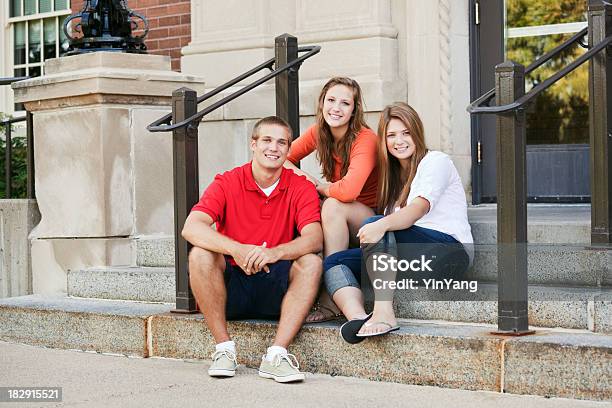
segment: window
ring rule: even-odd
[[[12,73],[14,77],[27,76],[34,77],[42,75],[45,61],[54,58],[64,55],[68,49],[68,41],[63,31],[63,21],[71,13],[69,0],[9,0],[9,18],[8,22],[12,31],[13,50],[12,55]],[[23,110],[22,106],[15,104],[15,110]]]
[[[9,21],[13,35],[13,76],[29,76],[34,77],[42,74],[45,61],[66,54],[68,47],[68,41],[63,32],[63,20],[71,13],[69,0],[10,0],[9,7]]]

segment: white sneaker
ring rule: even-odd
[[[237,366],[238,366],[235,354],[228,350],[220,350],[213,353],[212,358],[212,363],[208,371],[209,376],[214,377],[234,377]]]
[[[293,354],[276,354],[272,362],[269,362],[265,357],[262,357],[262,361],[259,370],[259,376],[264,378],[273,379],[277,382],[283,383],[299,381],[303,381],[305,378],[305,374],[299,371],[299,364],[296,358]]]

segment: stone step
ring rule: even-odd
[[[612,287],[612,250],[608,247],[593,247],[576,244],[529,244],[527,248],[528,258],[528,278],[530,284],[574,285],[599,287],[604,286]],[[467,277],[481,281],[496,282],[498,275],[497,261],[498,251],[498,246],[493,244],[487,245],[474,245],[474,258],[473,265],[467,273]]]
[[[157,267],[173,267],[175,262],[174,240],[174,236],[161,236],[159,237],[142,237],[135,240],[136,254],[136,263],[138,266]]]
[[[73,349],[141,356],[145,357],[149,355],[149,346],[147,342],[148,320],[151,316],[170,311],[174,305],[164,304],[153,304],[137,302],[78,299],[62,296],[29,295],[29,296],[0,299],[0,339],[12,342],[66,349]]]
[[[537,205],[529,204],[528,209],[528,241],[533,244],[590,244],[590,205]],[[162,267],[174,265],[174,238],[170,236],[148,236],[135,239],[137,265],[141,266]],[[472,229],[472,233],[476,244],[495,244],[497,235],[496,205],[491,204],[468,207],[468,216]]]
[[[528,267],[529,283],[536,284],[572,285],[587,286],[612,286],[612,251],[608,248],[586,246],[582,244],[528,244]],[[174,261],[173,238],[164,238],[138,241],[139,254],[138,259],[138,265],[150,267],[173,267]],[[497,281],[497,246],[493,244],[478,244],[474,246],[474,263],[466,275],[470,278],[491,282]],[[147,254],[156,254],[154,258]]]
[[[611,368],[612,336],[575,331],[537,329],[535,335],[520,337],[505,337],[490,335],[493,326],[419,322],[401,320],[401,330],[385,337],[368,339],[359,345],[348,345],[338,335],[339,322],[305,326],[298,335],[290,349],[298,358],[304,371],[410,384],[428,385],[452,388],[599,400],[612,398]],[[169,313],[171,305],[34,296],[0,299],[0,340],[59,348],[90,350],[100,352],[187,359],[208,359],[213,348],[213,340],[200,315],[177,315]],[[265,321],[238,321],[229,323],[229,330],[237,346],[239,362],[249,367],[258,367],[262,355],[274,336],[277,323]]]
[[[585,288],[530,285],[528,289],[528,313],[529,323],[534,326],[589,330],[595,332],[612,334],[612,288]],[[409,290],[396,290],[394,302],[395,313],[400,317],[423,320],[439,320],[459,322],[497,324],[498,309],[497,294],[497,284],[479,283],[477,293],[460,295],[451,291],[435,296],[436,300],[421,300],[428,297],[432,299],[432,291],[416,293]]]
[[[529,315],[530,323],[538,326],[580,329],[612,333],[612,288],[568,287],[529,285]],[[131,267],[114,267],[112,268],[96,268],[79,271],[71,271],[68,275],[68,294],[73,297],[119,300],[132,300],[148,302],[175,303],[175,275],[174,268]],[[467,293],[467,297],[458,298],[455,292],[449,292],[443,300],[431,300],[431,291],[396,290],[394,304],[398,317],[428,320],[443,320],[461,322],[497,324],[497,284],[478,282],[478,291],[474,294]]]
[[[68,271],[67,284],[68,295],[76,297],[107,299],[173,303],[175,299],[175,267],[107,267],[105,268],[93,268],[81,270]]]
[[[590,244],[590,227],[591,221],[590,204],[565,204],[561,205],[551,204],[528,204],[527,211],[528,242],[536,244]],[[476,244],[495,244],[497,240],[497,206],[493,203],[468,207],[468,217],[472,230],[473,237]]]

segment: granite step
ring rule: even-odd
[[[103,267],[69,271],[67,275],[67,290],[69,296],[88,298],[142,301],[149,302],[160,302],[173,303],[175,299],[175,267]]]
[[[147,357],[149,353],[149,346],[147,342],[148,320],[151,316],[170,311],[175,306],[170,304],[155,304],[136,302],[89,299],[78,299],[62,296],[31,295],[19,297],[0,299],[0,339],[5,341],[57,348],[104,352]]]
[[[562,246],[572,246],[580,248],[579,244],[588,245],[590,241],[590,205],[555,205],[529,204],[528,209],[528,241],[532,244],[558,244]],[[174,236],[167,235],[165,236],[143,236],[135,240],[137,265],[155,267],[168,267],[174,265]],[[488,204],[468,207],[468,215],[475,243],[485,247],[496,243],[497,232],[496,205]]]
[[[551,204],[527,204],[527,211],[528,242],[535,244],[590,244],[590,227],[591,221],[590,204],[565,204],[561,205]],[[497,204],[485,204],[468,207],[468,217],[472,230],[473,237],[476,244],[495,244],[497,240]]]
[[[598,332],[612,333],[612,288],[547,286],[543,285],[529,285],[529,315],[530,323],[540,326],[588,330]],[[73,297],[116,300],[132,300],[148,302],[175,303],[175,273],[173,268],[132,267],[114,267],[112,268],[94,268],[81,271],[71,271],[68,275],[68,294]],[[403,318],[497,324],[497,284],[477,282],[478,291],[472,294],[468,291],[450,292],[432,299],[438,292],[420,290],[396,290],[394,303],[397,315]]]
[[[600,400],[612,399],[612,336],[585,332],[548,329],[536,329],[536,335],[520,337],[503,337],[490,334],[493,326],[400,320],[401,329],[383,338],[368,339],[359,345],[348,345],[338,335],[339,322],[325,323],[303,327],[290,349],[298,358],[304,371],[326,374],[357,377],[373,380],[464,389]],[[101,300],[92,300],[32,295],[0,300],[0,340],[4,341],[68,349],[74,349],[148,357],[152,356],[185,359],[208,359],[213,347],[213,340],[200,315],[178,315],[170,313],[171,305]],[[237,321],[229,323],[229,330],[237,346],[239,362],[249,367],[258,367],[262,355],[273,338],[277,323],[268,321]]]
[[[527,244],[527,255],[528,279],[530,284],[545,284],[575,286],[612,287],[612,247],[596,246],[587,246],[580,244]],[[499,247],[495,244],[479,244],[474,246],[474,259],[472,267],[466,272],[468,278],[489,282],[496,282],[498,277],[497,259]]]
[[[578,243],[566,244],[555,244],[529,243],[528,248],[528,270],[529,282],[533,284],[541,284],[591,286],[612,286],[612,249],[605,247],[595,247]],[[174,262],[173,238],[166,238],[146,239],[138,240],[138,265],[146,267],[173,268]],[[469,278],[477,279],[482,281],[493,282],[497,280],[497,244],[475,244],[474,249],[475,256],[473,264],[467,274]]]
[[[612,288],[559,287],[538,285],[528,285],[528,313],[529,323],[534,326],[589,330],[593,332],[612,334]],[[450,291],[443,293],[429,291],[420,293],[409,290],[396,290],[393,306],[398,317],[414,319],[451,321],[458,322],[497,324],[498,308],[497,284],[479,283],[477,292],[473,294],[465,291],[462,293]]]

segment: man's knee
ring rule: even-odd
[[[189,254],[189,268],[190,276],[200,275],[204,274],[205,275],[224,269],[225,263],[223,256],[221,254],[197,247],[193,247]]]
[[[318,283],[322,275],[322,259],[318,256],[314,254],[306,254],[297,259],[293,263],[292,268],[292,272],[297,273],[306,278],[313,281]]]

